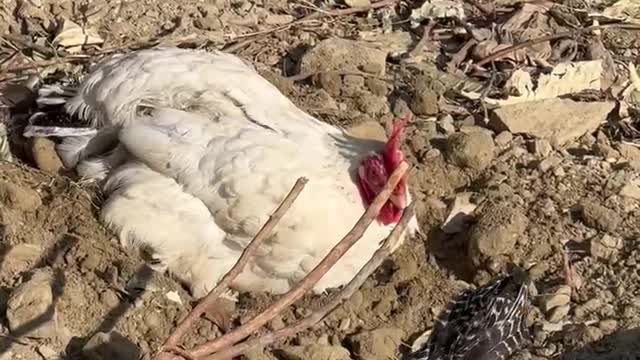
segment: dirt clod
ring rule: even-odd
[[[37,192],[31,189],[0,180],[0,201],[10,208],[18,211],[31,212],[35,211],[38,207],[42,205],[42,202]]]
[[[475,170],[483,170],[490,164],[494,157],[495,148],[492,137],[488,134],[483,132],[464,133],[460,132],[452,135],[448,138],[447,150],[447,154],[450,160],[458,166],[471,168]]]
[[[477,222],[472,228],[469,243],[469,252],[471,259],[476,266],[484,262],[486,258],[493,258],[502,255],[508,254],[512,252],[517,242],[521,242],[521,238],[528,224],[528,220],[521,209],[513,206],[513,204],[505,201],[491,203],[484,208]]]
[[[362,332],[350,338],[354,347],[355,353],[360,360],[383,360],[391,358],[394,358],[399,345],[401,344],[401,340],[404,336],[404,332],[400,329],[396,328],[381,328],[373,330]]]

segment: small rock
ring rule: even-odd
[[[389,111],[388,106],[386,102],[386,98],[374,95],[370,93],[365,93],[357,97],[356,100],[359,110],[371,116],[380,116]]]
[[[395,116],[399,117],[404,115],[411,111],[406,101],[401,98],[396,98],[393,102],[392,107],[392,111]]]
[[[453,134],[456,130],[456,129],[454,125],[454,120],[452,116],[448,114],[443,116],[438,120],[438,125],[446,135]]]
[[[578,138],[587,133],[594,132],[606,118],[609,113],[616,105],[612,102],[578,102],[567,99],[554,98],[527,102],[502,106],[491,113],[490,126],[497,132],[507,130],[513,133],[524,133],[540,138],[545,138],[555,144],[563,144]]]
[[[323,72],[316,75],[312,78],[314,84],[319,87],[323,89],[332,96],[339,96],[341,91],[342,86],[342,78],[340,74],[333,72]]]
[[[51,348],[45,345],[39,345],[37,349],[38,353],[45,359],[47,360],[51,359],[52,360],[61,358],[57,352]]]
[[[285,360],[307,360],[311,359],[316,360],[351,360],[350,352],[346,349],[340,346],[334,346],[326,344],[312,344],[305,346],[289,346],[276,350],[276,355],[280,355]]]
[[[539,299],[540,306],[542,311],[546,313],[550,311],[551,309],[569,304],[571,300],[571,288],[567,285],[561,285],[549,292],[549,294],[541,295]]]
[[[330,71],[336,71],[355,72],[362,71],[371,73],[381,76],[385,75],[386,69],[386,61],[387,53],[369,46],[364,42],[335,38],[330,38],[320,42],[310,50],[306,52],[301,61],[301,73],[306,74],[318,73]]]
[[[401,344],[405,334],[403,330],[396,328],[380,328],[374,330],[362,332],[353,336],[350,338],[354,346],[353,348],[358,358],[364,360],[379,360],[396,359],[396,351]]]
[[[32,154],[34,162],[39,169],[50,174],[59,174],[63,170],[64,166],[55,148],[56,144],[51,139],[43,137],[34,137],[31,142]]]
[[[589,300],[583,304],[576,306],[574,313],[575,317],[579,320],[583,320],[587,319],[587,316],[601,308],[603,304],[602,300],[598,298],[594,298]]]
[[[559,322],[567,316],[570,310],[570,304],[565,304],[567,305],[563,305],[552,308],[548,313],[547,316],[548,321],[555,323]]]
[[[202,30],[213,31],[220,30],[224,27],[218,15],[211,13],[206,13],[208,14],[200,18],[197,18],[194,22],[195,27]]]
[[[106,290],[100,294],[100,300],[102,304],[109,308],[114,308],[120,304],[120,300],[115,291],[111,290],[112,289],[108,289]]]
[[[592,326],[588,326],[586,330],[585,337],[585,339],[587,343],[592,343],[597,341],[603,338],[604,336],[603,332],[598,327]]]
[[[28,188],[22,187],[12,183],[0,179],[0,201],[10,208],[16,210],[27,212],[32,212],[42,205],[42,202],[40,197],[36,191]]]
[[[619,194],[624,197],[633,199],[638,200],[640,200],[640,186],[634,183],[630,183],[623,186]]]
[[[507,131],[501,131],[494,139],[495,144],[499,147],[505,147],[510,144],[513,139],[513,135],[511,132]]]
[[[2,263],[0,265],[0,273],[7,276],[12,276],[27,270],[39,259],[42,254],[43,249],[37,245],[24,243],[13,246],[4,254]]]
[[[483,170],[489,165],[494,158],[494,145],[492,137],[488,134],[483,132],[476,132],[472,133],[456,133],[449,136],[447,146],[447,151],[449,159],[458,166],[471,168],[477,170]]]
[[[584,201],[581,205],[581,213],[583,222],[588,226],[600,230],[610,232],[614,232],[622,220],[616,212],[601,205],[594,201]]]
[[[616,331],[618,327],[618,323],[616,320],[612,319],[607,319],[599,321],[598,326],[606,336]]]
[[[30,280],[22,284],[11,293],[7,305],[7,310],[6,314],[11,332],[17,336],[28,336],[38,338],[55,338],[59,331],[56,311],[53,302],[53,296],[51,286],[51,275],[45,271],[37,271]]]
[[[308,105],[313,108],[326,109],[334,109],[334,110],[338,109],[338,106],[333,98],[329,94],[328,92],[322,89],[318,89],[318,90],[312,93],[307,97],[306,101]]]
[[[114,331],[108,333],[100,332],[94,335],[83,348],[83,354],[90,360],[110,360],[114,359],[131,360],[137,360],[140,356],[140,349],[125,337]]]
[[[602,236],[591,240],[590,245],[590,254],[595,257],[603,259],[608,259],[618,254],[618,251],[623,248],[623,243],[622,239],[618,237],[614,237],[607,234],[603,234]]]
[[[389,87],[385,81],[378,79],[370,77],[369,77],[365,79],[365,83],[368,89],[374,94],[380,96],[386,96],[389,92]]]
[[[98,254],[93,252],[89,252],[85,258],[80,262],[80,267],[81,267],[80,271],[83,273],[93,271],[99,267],[100,266],[101,258]]]
[[[553,148],[551,144],[548,140],[544,139],[537,139],[532,142],[532,152],[537,156],[541,158],[546,158],[553,150]]]
[[[554,168],[562,162],[561,158],[556,156],[552,156],[543,160],[539,163],[537,169],[544,173]]]
[[[434,90],[427,86],[416,86],[414,89],[414,94],[410,105],[411,109],[416,115],[420,115],[425,116],[435,115],[439,112],[438,101],[439,96]]]
[[[512,252],[519,237],[522,236],[528,224],[528,219],[519,207],[514,207],[513,203],[509,201],[502,201],[498,202],[491,202],[484,208],[477,222],[473,227],[471,231],[469,245],[469,253],[472,260],[476,266],[481,264],[486,257],[491,258]]]
[[[357,75],[345,75],[343,78],[343,86],[341,90],[342,91],[342,95],[351,97],[356,95],[360,93],[365,84],[364,77]]]

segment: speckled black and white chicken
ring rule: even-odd
[[[59,103],[62,95],[71,95],[65,106],[69,113],[98,128],[97,134],[66,138],[57,149],[65,165],[76,168],[83,177],[102,181],[108,199],[101,211],[101,220],[118,234],[123,245],[150,248],[161,270],[167,270],[189,285],[196,298],[205,295],[233,265],[252,238],[292,187],[298,177],[307,177],[310,182],[278,225],[273,235],[262,244],[243,272],[231,286],[238,290],[283,293],[305,276],[351,228],[386,182],[388,177],[404,158],[399,146],[405,121],[397,121],[389,130],[387,143],[355,138],[343,130],[320,121],[302,111],[244,61],[231,54],[172,48],[157,48],[110,56],[94,66],[77,89],[44,89],[42,103]],[[403,209],[411,200],[405,176],[361,240],[319,281],[313,291],[319,292],[348,283],[370,258],[398,221]],[[413,217],[406,234],[417,232],[417,221]]]
[[[439,317],[426,343],[412,353],[406,356],[404,360],[505,360],[529,341],[529,331],[526,325],[526,320],[528,292],[527,286],[522,282],[516,281],[514,275],[501,276],[480,288],[466,290],[448,305]]]

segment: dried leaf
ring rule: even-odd
[[[53,43],[66,48],[70,53],[79,52],[83,45],[97,45],[101,44],[105,41],[92,29],[84,28],[70,20],[65,19],[61,28],[56,37],[54,38]]]
[[[572,63],[563,63],[554,67],[551,73],[547,74],[541,74],[535,86],[530,74],[522,70],[516,70],[508,81],[505,87],[513,88],[520,96],[510,96],[506,99],[501,99],[485,98],[486,103],[493,105],[505,105],[554,98],[563,95],[577,93],[586,90],[600,90],[601,86],[602,60],[594,60]],[[481,93],[477,92],[464,92],[463,90],[462,94],[471,99],[480,99]]]

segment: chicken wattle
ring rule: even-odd
[[[356,138],[303,112],[251,67],[236,56],[224,53],[165,48],[145,50],[110,57],[95,66],[66,105],[66,110],[100,129],[96,136],[65,139],[57,149],[66,165],[76,167],[81,176],[102,181],[108,198],[101,212],[101,219],[118,234],[123,245],[149,248],[154,255],[159,269],[165,269],[189,285],[195,296],[204,296],[234,264],[243,250],[300,176],[309,178],[307,186],[276,228],[274,234],[263,243],[244,271],[232,285],[237,290],[283,293],[307,274],[350,229],[386,182],[387,178],[403,159],[399,144],[405,122],[399,119],[389,132],[387,143]],[[400,183],[378,217],[360,240],[315,286],[314,291],[318,292],[347,283],[370,258],[399,219],[403,209],[411,200],[405,177]],[[413,218],[406,233],[411,234],[417,230],[417,221]]]

